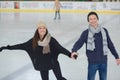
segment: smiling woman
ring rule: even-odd
[[[10,50],[23,50],[27,52],[30,57],[32,62],[35,69],[35,70],[40,71],[41,76],[42,80],[49,80],[49,70],[53,70],[54,73],[57,79],[58,80],[66,80],[62,75],[60,65],[58,61],[58,57],[61,53],[71,58],[71,54],[68,50],[61,46],[55,38],[51,36],[47,29],[47,26],[45,22],[41,21],[37,24],[37,28],[34,35],[31,39],[26,42],[19,44],[14,45],[2,46],[0,49],[0,51],[7,49]]]

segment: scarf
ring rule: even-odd
[[[43,54],[48,54],[50,52],[50,48],[49,43],[51,39],[51,35],[48,33],[45,37],[43,41],[38,40],[40,41],[38,41],[38,46],[43,46],[43,52],[42,50]]]
[[[107,47],[108,43],[107,42],[107,38],[105,30],[103,29],[104,28],[99,25],[98,26],[96,29],[89,25],[88,34],[87,46],[87,50],[89,50],[93,51],[95,48],[95,46],[94,37],[93,37],[95,33],[99,33],[101,31],[103,43],[103,51],[104,55],[107,55],[108,53],[108,45]]]

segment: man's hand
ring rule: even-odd
[[[120,59],[116,59],[117,66],[118,65],[120,65]]]

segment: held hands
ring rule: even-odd
[[[71,57],[73,59],[77,59],[78,55],[78,53],[74,52],[72,52]]]

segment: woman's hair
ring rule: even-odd
[[[95,15],[99,21],[99,18],[96,12],[90,12],[87,17],[87,21],[89,22],[89,16],[91,15]]]
[[[34,36],[32,40],[32,47],[35,49],[37,47],[38,43],[37,44],[38,40],[40,40],[40,36],[38,32],[38,29],[36,29]],[[46,33],[42,39],[41,41],[43,41],[46,35],[48,34],[48,30],[46,28]]]

